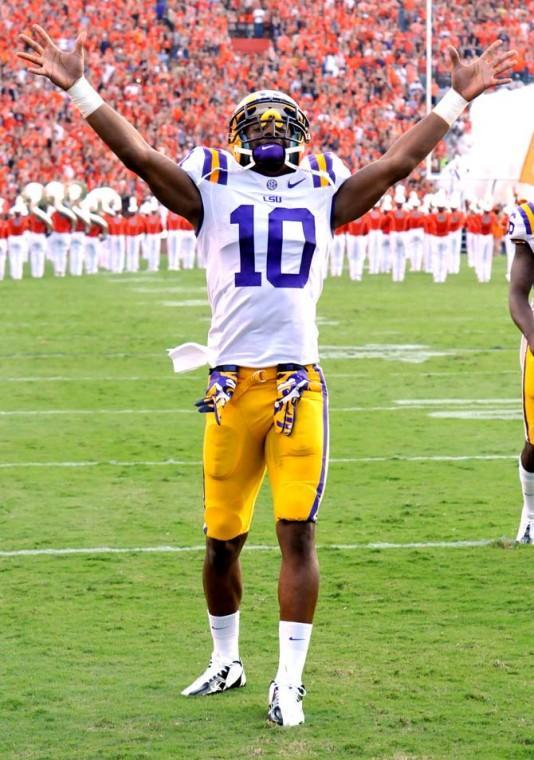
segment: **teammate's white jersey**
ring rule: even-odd
[[[515,208],[511,215],[509,220],[508,235],[512,242],[519,242],[526,243],[534,254],[534,202],[525,202]]]
[[[198,236],[198,252],[206,261],[208,295],[213,315],[207,344],[215,365],[228,364],[255,367],[265,367],[287,362],[306,364],[318,361],[316,305],[322,289],[328,247],[332,239],[331,218],[333,196],[350,173],[340,160],[332,154],[309,155],[303,159],[297,171],[272,179],[252,170],[243,170],[230,153],[222,150],[196,147],[181,164],[201,192],[204,213]],[[322,175],[314,175],[304,169],[320,170]]]

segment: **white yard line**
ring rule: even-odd
[[[135,382],[190,380],[198,381],[200,377],[205,377],[205,372],[196,371],[187,373],[174,374],[170,371],[167,375],[149,376],[76,376],[71,375],[67,376],[60,375],[54,376],[0,376],[0,383],[5,382],[116,382],[130,381]],[[353,373],[342,373],[328,372],[326,380],[333,379],[374,378],[368,373],[357,372]],[[469,375],[492,375],[519,374],[515,370],[496,372],[470,372]],[[459,374],[455,372],[424,372],[424,376],[442,376],[446,377]],[[408,373],[400,373],[396,371],[396,375]]]
[[[198,382],[202,377],[197,373],[187,373],[175,374],[169,373],[168,375],[150,376],[82,376],[78,377],[74,376],[20,376],[22,377],[10,376],[0,377],[0,383],[6,383],[55,382],[93,382],[97,383],[104,382],[165,382],[181,380],[189,380]]]
[[[63,410],[59,409],[37,410],[0,410],[0,417],[23,416],[62,415],[95,415],[93,414],[112,415],[118,414],[125,415],[148,414],[194,414],[198,412],[195,408],[187,409],[178,409],[87,409],[83,410],[77,409],[70,409]]]
[[[50,462],[0,462],[0,469],[37,468],[84,468],[106,466],[129,467],[192,466],[201,466],[202,461],[168,459],[157,461],[145,460],[135,461],[105,460],[68,461]],[[447,455],[385,456],[378,456],[343,458],[331,458],[329,461],[330,465],[360,463],[402,462],[453,462],[476,461],[502,461],[517,460],[518,453],[512,454],[462,455]]]
[[[203,545],[191,546],[117,547],[59,548],[37,549],[23,549],[7,551],[0,551],[0,558],[9,558],[43,556],[61,556],[107,554],[158,553],[192,553],[203,552],[205,548]],[[483,547],[491,545],[497,539],[480,539],[478,540],[427,542],[393,543],[382,543],[328,544],[316,546],[319,551],[335,550],[346,551],[363,550],[402,549],[466,548]],[[245,551],[280,551],[276,545],[251,545],[245,547]]]
[[[401,412],[432,409],[437,406],[445,407],[470,406],[487,406],[491,404],[500,408],[489,410],[495,414],[505,412],[509,414],[513,412],[521,413],[521,399],[490,399],[486,400],[448,399],[430,400],[395,401],[393,406],[389,405],[379,406],[358,406],[331,408],[330,413],[362,413],[385,412]],[[116,409],[105,409],[94,408],[90,409],[56,409],[26,410],[0,410],[0,417],[63,415],[117,415],[162,414],[195,414],[196,410],[192,408],[152,409],[134,409],[130,408]],[[429,416],[434,416],[449,415],[445,412],[431,412]],[[517,405],[517,410],[502,408],[510,405]],[[473,414],[469,412],[457,412],[458,415]]]

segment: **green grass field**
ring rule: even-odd
[[[0,758],[56,760],[278,758],[378,758],[382,760],[508,760],[534,757],[532,710],[532,661],[533,551],[513,544],[521,507],[516,458],[522,444],[518,334],[508,315],[504,262],[498,260],[490,285],[479,285],[469,270],[437,287],[427,275],[412,275],[398,286],[382,275],[353,284],[346,277],[327,281],[319,309],[322,347],[331,403],[331,467],[318,528],[323,584],[305,678],[307,724],[297,729],[279,730],[265,721],[267,688],[277,666],[277,552],[267,487],[262,492],[243,565],[245,578],[241,649],[249,681],[247,688],[207,699],[187,700],[178,693],[206,666],[210,644],[200,578],[203,536],[200,456],[203,421],[191,405],[203,392],[205,372],[174,376],[164,350],[188,339],[204,342],[209,322],[201,271],[0,282],[1,341],[0,346]],[[125,553],[21,554],[21,550],[123,548]]]

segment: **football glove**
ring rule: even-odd
[[[208,386],[203,398],[194,403],[200,413],[207,413],[214,412],[216,423],[220,426],[223,407],[231,400],[237,385],[238,376],[237,372],[213,370],[210,374]]]
[[[304,391],[309,388],[309,379],[305,368],[287,371],[279,371],[277,374],[277,398],[274,405],[274,419],[275,431],[287,436],[291,435],[294,426],[296,413],[296,406]]]

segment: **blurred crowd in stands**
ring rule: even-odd
[[[27,74],[13,52],[21,47],[16,37],[33,23],[41,23],[62,48],[69,49],[80,29],[87,29],[87,76],[95,88],[115,107],[137,126],[147,141],[174,159],[180,159],[193,145],[226,146],[228,120],[235,104],[249,91],[272,87],[290,92],[309,115],[312,128],[312,150],[334,150],[353,170],[381,156],[398,135],[425,114],[425,0],[382,0],[381,4],[351,0],[195,0],[186,3],[176,0],[104,2],[100,0],[29,0],[23,3],[0,3],[0,196],[13,200],[26,182],[83,179],[90,188],[109,184],[122,195],[145,195],[144,184],[125,169],[84,123],[62,92],[43,79]],[[519,61],[513,74],[514,86],[521,87],[534,76],[534,57],[526,53],[534,48],[534,2],[527,0],[450,1],[433,2],[433,98],[437,99],[449,84],[446,46],[453,43],[467,59],[498,38],[519,51]],[[236,53],[231,40],[236,36],[269,39],[265,53]],[[470,128],[468,115],[458,120],[448,138],[453,141]],[[411,176],[408,185],[426,193],[422,169]],[[445,140],[434,153],[436,163],[448,160]]]

